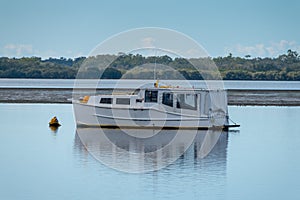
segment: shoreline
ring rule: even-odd
[[[239,106],[300,106],[300,90],[273,90],[241,89],[227,89],[228,97],[228,105]],[[71,104],[71,101],[67,100],[72,98],[73,88],[0,88],[0,103],[32,103],[67,104]],[[87,94],[92,92],[94,90],[88,89],[82,89],[87,92]]]

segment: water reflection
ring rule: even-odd
[[[59,128],[59,126],[49,126],[49,128],[52,132],[52,133],[56,134]]]
[[[157,170],[167,166],[175,162],[190,162],[189,164],[194,165],[211,163],[213,165],[226,166],[226,154],[228,139],[228,133],[221,130],[199,130],[195,131],[187,130],[163,130],[141,129],[126,129],[126,131],[118,129],[81,128],[77,128],[75,136],[75,146],[81,155],[87,156],[88,153],[105,165],[117,170],[136,173]],[[142,134],[142,137],[136,137],[138,134]]]

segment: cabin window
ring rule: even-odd
[[[158,92],[159,91],[152,91],[146,90],[145,93],[145,102],[157,102]]]
[[[101,98],[100,103],[103,104],[112,104],[112,98]]]
[[[116,100],[116,104],[126,105],[130,105],[130,98],[117,98]]]
[[[177,94],[177,108],[183,109],[196,110],[197,110],[197,96],[194,94]]]
[[[162,100],[162,104],[172,107],[173,107],[173,94],[171,93],[163,93]]]

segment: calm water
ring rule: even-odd
[[[62,79],[0,79],[0,88],[74,88],[74,80]],[[300,90],[300,81],[224,81],[224,87],[227,89],[262,89],[285,90]],[[137,87],[137,85],[148,83],[153,84],[153,80],[122,80],[122,84],[119,84],[118,87],[135,88]],[[81,80],[80,85],[76,87],[96,87],[98,80]],[[116,80],[102,80],[100,87],[107,87],[109,88],[114,86],[118,81]],[[174,81],[160,81],[163,83],[170,84],[174,86],[178,85],[182,87],[182,81],[172,80]],[[191,84],[196,87],[205,87],[205,83],[197,81],[190,81],[190,85]],[[212,80],[207,82],[213,82]]]
[[[172,164],[158,171],[137,174],[125,173],[110,168],[99,162],[87,152],[82,144],[75,127],[72,109],[72,105],[38,104],[0,104],[1,137],[0,154],[0,199],[127,199],[131,200],[138,199],[291,199],[300,199],[300,133],[299,119],[300,113],[300,107],[229,107],[230,114],[233,119],[241,124],[239,132],[222,133],[218,142],[210,154],[203,159],[199,159],[191,148],[187,153]],[[63,125],[55,132],[49,129],[48,122],[55,114]]]

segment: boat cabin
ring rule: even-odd
[[[156,107],[158,109],[163,109],[168,112],[183,113],[183,112],[198,116],[206,116],[210,115],[210,112],[218,111],[227,114],[227,98],[225,90],[213,90],[199,89],[165,88],[146,88],[142,89],[138,89],[133,92],[129,93],[113,93],[109,95],[104,95],[90,96],[85,103],[98,107],[116,108],[133,109],[144,109]]]

